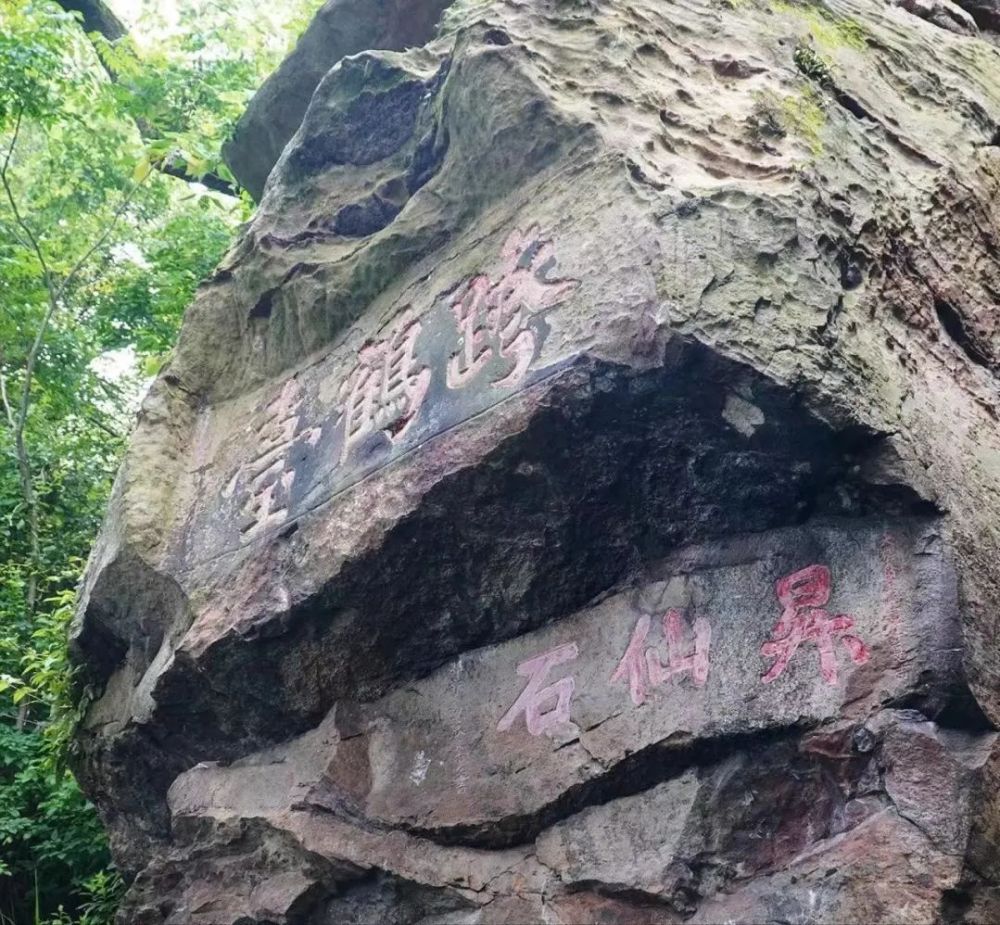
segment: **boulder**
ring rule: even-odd
[[[86,695],[74,769],[102,814],[129,885],[123,924],[377,923],[990,922],[1000,917],[999,693],[1000,373],[1000,59],[990,39],[874,0],[838,0],[832,5],[458,0],[448,8],[333,0],[244,118],[271,139],[243,146],[264,196],[254,218],[189,308],[175,353],[147,395],[82,587],[70,645]]]
[[[316,87],[327,73],[344,58],[373,49],[402,51],[423,45],[434,37],[440,17],[449,4],[447,0],[326,0],[296,43],[295,48],[255,94],[223,149],[223,157],[238,181],[256,201],[260,201],[267,178],[285,147],[300,126]]]

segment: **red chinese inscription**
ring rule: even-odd
[[[864,664],[869,660],[870,652],[861,639],[850,632],[855,626],[853,617],[843,614],[830,615],[824,607],[830,598],[831,578],[829,568],[819,565],[813,565],[777,580],[774,591],[784,610],[772,631],[771,639],[763,644],[760,651],[763,656],[773,658],[774,662],[762,677],[763,683],[770,683],[781,675],[801,644],[812,641],[819,650],[820,672],[825,681],[832,685],[837,683],[838,669],[834,641],[840,639],[855,664]]]
[[[539,736],[552,727],[569,721],[571,700],[575,687],[575,681],[571,676],[562,678],[551,684],[546,685],[549,673],[556,666],[577,658],[578,650],[575,643],[567,643],[517,665],[517,673],[529,679],[523,691],[508,711],[498,723],[497,728],[501,732],[509,730],[523,713],[529,734]],[[543,708],[554,702],[553,706],[543,712]]]
[[[711,627],[707,620],[699,617],[693,623],[694,649],[682,655],[684,643],[684,622],[680,611],[671,608],[662,618],[663,635],[667,658],[664,664],[659,647],[645,645],[652,623],[649,615],[640,616],[625,653],[609,682],[627,681],[632,702],[637,706],[644,703],[650,688],[660,686],[675,675],[690,673],[694,686],[701,687],[706,683],[709,670],[709,654],[711,639]]]
[[[414,357],[414,348],[421,329],[421,321],[408,310],[395,324],[388,335],[362,348],[356,366],[341,387],[340,396],[343,406],[344,431],[340,462],[346,460],[351,448],[375,432],[382,430],[393,443],[406,432],[416,418],[426,395],[431,380],[431,370],[427,367],[419,367]]]
[[[295,378],[286,381],[279,396],[265,407],[263,418],[257,425],[257,455],[239,472],[234,476],[227,491],[231,491],[242,473],[246,473],[249,497],[243,508],[245,520],[241,527],[242,532],[252,535],[285,519],[296,471],[287,462],[288,448],[296,438],[300,418],[301,390]],[[321,436],[321,428],[317,427],[302,433],[299,437],[313,447]]]
[[[462,389],[480,374],[494,358],[501,358],[508,370],[492,384],[497,387],[516,386],[524,379],[537,348],[537,334],[530,324],[532,317],[564,300],[579,284],[574,280],[547,280],[546,273],[555,264],[553,243],[538,241],[539,228],[533,227],[523,234],[515,230],[508,238],[502,250],[503,267],[500,279],[494,282],[486,275],[477,276],[464,286],[452,304],[459,334],[459,350],[451,357],[446,370],[446,384],[451,389]]]

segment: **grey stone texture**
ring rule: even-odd
[[[1000,395],[1000,235],[1000,57],[985,4],[902,6],[867,0],[822,3],[581,0],[457,0],[453,5],[330,0],[293,54],[251,104],[228,154],[238,177],[263,196],[256,216],[189,308],[177,349],[146,398],[87,572],[70,644],[88,698],[74,768],[102,814],[130,889],[119,921],[139,925],[410,923],[985,923],[1000,920],[1000,648]]]

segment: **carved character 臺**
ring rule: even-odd
[[[288,462],[288,451],[293,442],[300,438],[313,447],[319,439],[322,430],[318,427],[309,429],[297,435],[302,399],[301,388],[295,379],[291,378],[284,385],[280,394],[265,407],[262,418],[257,427],[257,455],[234,475],[227,490],[230,494],[241,475],[246,477],[248,497],[242,509],[245,518],[240,531],[251,536],[269,527],[283,522],[287,515],[291,488],[295,478],[295,470]]]

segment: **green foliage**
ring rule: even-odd
[[[19,731],[8,725],[0,725],[0,841],[11,882],[33,885],[36,875],[41,885],[73,883],[79,871],[100,871],[108,865],[109,859],[101,828],[96,816],[71,777],[48,760],[47,742],[32,731]]]
[[[298,0],[280,5],[281,21],[256,6],[213,0],[190,0],[179,7],[179,21],[171,28],[161,25],[162,36],[154,46],[139,48],[126,39],[114,45],[98,42],[102,60],[117,76],[114,86],[119,111],[129,114],[146,136],[146,156],[137,166],[137,177],[150,165],[170,165],[199,180],[210,173],[226,181],[235,182],[220,156],[222,144],[230,135],[252,92],[288,49],[289,40],[305,26],[318,5],[318,0]],[[156,4],[147,4],[146,20],[156,19]]]
[[[93,327],[105,349],[133,349],[141,358],[158,357],[171,344],[190,294],[199,281],[210,273],[230,240],[229,225],[220,219],[215,199],[206,196],[200,198],[198,204],[169,217],[143,255],[143,261],[123,265],[112,286],[102,287],[95,292],[90,308]]]
[[[67,53],[64,43],[66,35],[74,31],[75,23],[71,16],[54,6],[25,4],[3,0],[0,10],[0,63],[0,124],[6,124],[21,110],[26,117],[36,120],[47,120],[60,109],[60,91],[73,76],[80,73],[74,55]],[[31,41],[23,41],[26,35],[31,35]]]
[[[798,70],[806,77],[824,87],[830,86],[832,79],[830,64],[809,45],[801,42],[796,48],[793,54],[793,59]]]
[[[46,0],[0,0],[0,732],[0,923],[108,925],[123,890],[95,812],[65,767],[65,755],[79,711],[66,649],[66,632],[75,607],[75,589],[102,513],[145,378],[169,353],[183,312],[197,284],[217,263],[247,211],[245,202],[175,177],[231,179],[220,162],[220,148],[248,96],[288,46],[289,31],[255,12],[248,0],[198,0],[184,4],[178,21],[151,40],[123,39],[113,45],[83,33],[78,20]],[[303,0],[282,12],[298,29],[317,0]]]
[[[64,907],[60,906],[44,925],[104,925],[112,921],[125,891],[125,885],[121,877],[114,871],[101,870],[82,882],[79,893],[80,897],[78,918],[74,918]]]
[[[848,47],[861,52],[867,48],[869,36],[868,30],[857,20],[835,14],[830,8],[821,3],[794,3],[783,0],[772,0],[771,7],[777,12],[788,14],[800,20],[806,25],[812,42],[820,49],[828,52],[843,47]]]

